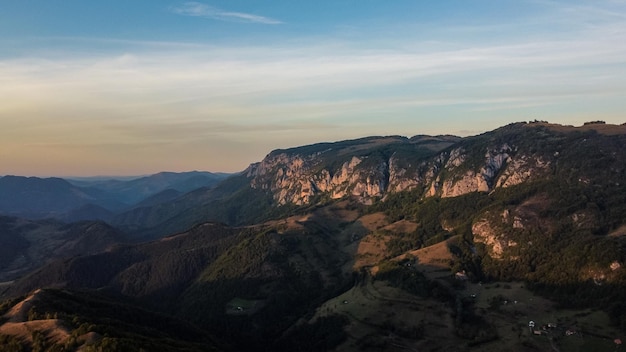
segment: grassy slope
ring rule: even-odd
[[[215,351],[224,350],[210,335],[183,321],[161,314],[149,311],[123,301],[92,292],[75,292],[64,290],[42,290],[28,297],[26,301],[20,302],[4,318],[10,320],[0,326],[0,332],[13,335],[25,349],[38,348],[49,351],[75,351],[82,347],[81,350],[94,351],[104,350],[113,352],[118,351],[142,350],[157,351]],[[20,310],[14,310],[25,303],[29,305],[22,308],[23,314],[10,314]]]

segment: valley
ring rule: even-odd
[[[623,125],[590,124],[578,128],[536,122],[511,124],[478,136],[463,138],[450,136],[374,137],[273,151],[262,161],[216,183],[190,190],[151,194],[136,207],[107,219],[65,223],[60,219],[1,218],[0,305],[0,338],[7,351],[31,351],[38,344],[51,351],[124,351],[129,350],[172,351],[557,351],[620,350],[626,331],[626,243],[623,235],[626,216],[626,131]],[[98,186],[128,191],[118,182]]]

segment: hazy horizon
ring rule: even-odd
[[[42,176],[145,175],[163,171],[207,170],[213,172],[239,172],[274,149],[378,135],[452,134],[462,136],[478,134],[514,122],[538,119],[572,126],[599,119],[614,124],[624,124],[626,81],[626,2],[613,0],[585,1],[537,0],[515,1],[446,1],[438,2],[392,1],[326,1],[307,3],[279,0],[270,2],[234,1],[202,1],[100,2],[35,0],[30,2],[7,2],[0,5],[0,78],[0,175]]]
[[[230,171],[213,170],[191,169],[172,170],[166,169],[159,170],[138,174],[95,174],[73,175],[46,174],[34,175],[6,174],[0,174],[0,177],[9,176],[21,176],[30,177],[49,178],[53,177],[77,180],[100,179],[98,178],[109,179],[130,180],[154,175],[160,173],[165,173],[169,172],[176,173],[201,172],[206,172],[218,174],[236,174],[244,171],[252,164],[262,161],[262,157],[257,160],[253,161],[240,170]],[[626,122],[612,124],[602,120],[595,120],[586,122],[580,125],[573,125],[561,124],[567,126],[580,127],[589,122],[603,122],[612,125],[626,125]],[[371,137],[389,137],[396,136],[408,138],[414,137],[415,135],[405,136],[397,134],[398,135],[370,136],[362,136],[355,138],[357,139]],[[294,148],[309,145],[309,144],[300,144],[286,147],[284,148],[277,148],[272,150],[268,150],[266,154],[268,154],[275,150]],[[311,143],[310,144],[326,143],[332,143],[346,140],[337,140],[335,141],[319,141]],[[482,131],[482,132],[466,136],[455,135],[459,137],[469,137],[490,131]],[[528,123],[533,121],[517,121],[511,123]],[[450,134],[431,134],[431,136],[452,135]],[[542,121],[541,122],[553,123],[550,121]]]

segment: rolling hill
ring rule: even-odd
[[[102,222],[87,221],[67,224],[54,220],[29,220],[11,217],[0,216],[0,282],[10,281],[20,277],[54,259],[67,258],[82,255],[88,255],[105,250],[115,244],[127,241],[126,236],[116,229]]]

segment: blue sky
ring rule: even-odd
[[[133,1],[23,0],[0,2],[0,174],[39,175],[123,175],[185,170],[240,171],[273,149],[373,135],[476,134],[513,122],[537,119],[572,125],[599,119],[618,124],[625,123],[626,94],[626,0],[563,1],[554,0],[498,1],[339,0],[314,2],[294,0],[252,1]]]

